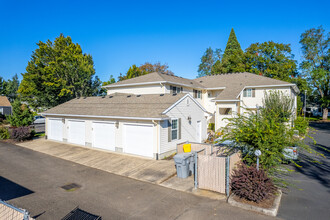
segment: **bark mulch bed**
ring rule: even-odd
[[[245,198],[240,198],[237,196],[233,199],[238,202],[247,204],[263,208],[269,208],[273,207],[273,204],[276,197],[277,196],[273,194],[270,198],[262,201],[258,203],[244,199]]]

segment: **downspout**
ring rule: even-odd
[[[154,159],[159,160],[160,146],[160,136],[159,138],[160,132],[160,127],[158,126],[159,124],[154,120],[152,120],[152,122],[157,129],[157,147],[156,158]]]

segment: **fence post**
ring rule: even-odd
[[[226,159],[226,194],[228,198],[229,195],[229,156],[227,156]]]
[[[194,186],[196,190],[198,186],[198,182],[197,178],[198,174],[197,172],[198,160],[198,153],[196,152],[194,152],[195,166],[194,181]]]

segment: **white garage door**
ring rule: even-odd
[[[47,127],[48,139],[52,140],[63,141],[63,126],[62,119],[51,119],[49,118],[47,122]]]
[[[114,123],[98,122],[93,122],[93,147],[99,148],[107,150],[115,151],[115,127]]]
[[[123,145],[124,143],[124,152],[127,153],[143,156],[148,157],[153,157],[153,125],[139,124],[124,124]]]
[[[85,145],[85,122],[83,121],[73,120],[69,120],[68,141],[68,142],[80,145]]]

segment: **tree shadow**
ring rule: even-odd
[[[321,153],[325,156],[323,157],[309,154],[305,152],[300,153],[299,156],[299,161],[296,163],[303,167],[299,167],[295,166],[295,170],[298,172],[318,181],[321,184],[327,188],[330,189],[330,166],[329,162],[330,154],[330,147],[324,145],[318,144],[310,146],[314,149],[319,153]]]
[[[1,176],[0,177],[0,199],[5,201],[13,199],[27,195],[34,193],[34,192],[20,185],[5,178]]]
[[[321,130],[327,133],[330,133],[330,122],[310,122],[309,125],[313,128],[317,130]]]

